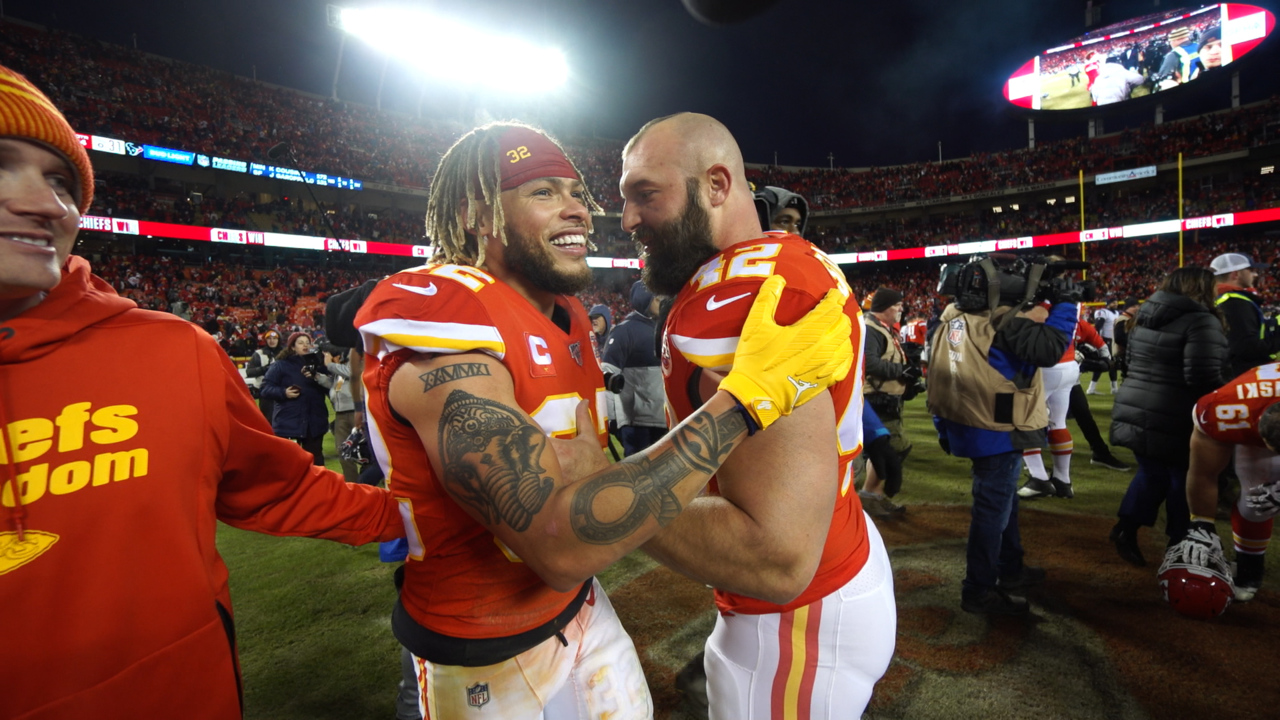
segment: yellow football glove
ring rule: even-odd
[[[850,338],[852,322],[843,312],[844,299],[837,290],[831,290],[817,306],[793,325],[781,326],[775,323],[774,317],[786,280],[776,275],[770,277],[762,284],[742,330],[731,371],[718,387],[732,394],[748,412],[760,428],[764,428],[845,377],[851,369],[854,355]]]

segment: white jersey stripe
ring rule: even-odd
[[[359,328],[367,347],[378,347],[377,357],[381,358],[403,348],[425,353],[456,353],[477,350],[486,351],[501,360],[505,354],[505,346],[501,335],[496,327],[488,325],[408,320],[397,318],[387,318],[368,323]],[[371,343],[372,338],[379,338],[383,343]]]
[[[714,338],[705,339],[673,334],[668,335],[672,345],[685,357],[691,362],[700,367],[718,370],[731,368],[740,337]]]

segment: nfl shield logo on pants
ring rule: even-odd
[[[490,700],[489,687],[487,683],[478,683],[467,688],[468,701],[468,705],[472,707],[481,707]]]

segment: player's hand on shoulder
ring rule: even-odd
[[[763,429],[846,376],[852,365],[851,321],[843,310],[845,298],[838,290],[831,290],[815,308],[792,325],[777,325],[775,314],[786,283],[782,277],[776,275],[769,278],[761,285],[741,333],[732,369],[720,385],[746,407],[759,426]]]

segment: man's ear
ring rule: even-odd
[[[484,238],[493,235],[493,209],[481,199],[477,200],[479,206],[474,226],[468,222],[469,200],[464,196],[459,203],[459,223],[466,233],[473,234],[477,237],[477,242],[482,242]]]
[[[732,175],[728,167],[722,164],[716,164],[707,170],[706,174],[710,196],[709,197],[709,207],[718,207],[724,204],[728,199],[733,186]]]

